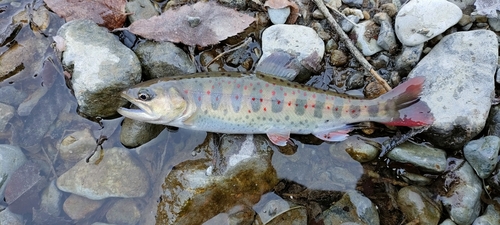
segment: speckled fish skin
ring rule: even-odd
[[[254,134],[261,133],[266,133],[275,144],[284,145],[290,133],[301,134],[312,134],[324,140],[335,141],[343,140],[351,129],[348,124],[366,121],[371,121],[400,126],[422,126],[432,123],[433,118],[426,104],[417,100],[421,89],[421,85],[424,81],[422,77],[412,79],[404,86],[397,88],[374,100],[359,99],[291,82],[275,77],[258,74],[244,74],[233,72],[212,72],[185,76],[162,78],[145,82],[123,92],[122,96],[141,109],[135,110],[122,108],[117,111],[126,117],[151,123],[162,124],[191,129],[222,133]]]

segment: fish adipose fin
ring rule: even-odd
[[[278,146],[286,146],[289,141],[290,136],[290,132],[288,131],[275,129],[271,129],[265,133],[267,134],[267,135],[270,141],[274,144]]]
[[[350,135],[348,134],[352,129],[352,127],[348,125],[344,125],[344,126],[337,127],[326,129],[315,131],[312,134],[318,138],[324,141],[337,142],[344,141]]]
[[[425,80],[425,77],[414,77],[403,83],[384,95],[380,96],[378,100],[387,104],[392,108],[393,112],[389,112],[390,117],[389,121],[381,121],[383,124],[393,126],[401,126],[412,127],[429,125],[433,123],[434,119],[430,109],[425,102],[419,100],[419,96],[422,90],[422,86]]]

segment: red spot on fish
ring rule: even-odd
[[[337,108],[336,106],[335,111],[338,111],[338,107]]]
[[[239,84],[236,85],[238,89],[239,88],[242,86]]]
[[[279,100],[277,100],[277,104],[280,104],[282,102]]]
[[[251,113],[251,110],[248,110],[248,113]]]
[[[229,84],[231,84],[231,81],[226,82]]]
[[[211,92],[209,90],[206,92],[208,94],[206,95],[210,95]]]
[[[252,101],[255,101],[255,97],[254,98],[253,96]]]
[[[260,102],[263,102],[263,100],[264,99],[260,98]]]
[[[283,91],[283,87],[280,87],[280,91]]]
[[[253,83],[248,84],[251,86],[253,86]]]
[[[184,90],[184,93],[187,94],[188,94],[188,90]]]
[[[307,93],[305,91],[303,95],[306,96],[307,96]]]
[[[236,94],[235,99],[238,100],[239,98],[238,94],[237,96]]]
[[[218,84],[219,86],[222,85],[220,81]]]
[[[276,93],[275,91],[272,91],[272,92],[273,97]]]
[[[212,89],[216,88],[214,87],[216,86],[212,85]]]
[[[255,83],[258,85],[260,85],[260,82]]]
[[[245,84],[244,89],[245,90],[247,90],[247,86]]]
[[[292,91],[292,94],[295,95],[295,91]]]
[[[292,101],[288,102],[288,106],[291,106],[292,103],[290,102]]]
[[[352,109],[351,113],[355,113],[357,111],[353,110]]]
[[[287,93],[285,91],[284,96],[287,96]]]
[[[315,98],[316,98],[316,94],[313,94],[312,97]]]
[[[315,107],[314,103],[313,105],[311,105],[312,108],[316,108]]]
[[[262,109],[265,111],[267,111],[267,108],[265,107]]]
[[[261,89],[260,88],[259,93],[262,93],[264,91]]]
[[[267,83],[266,82],[265,87],[269,87],[269,84]]]
[[[201,96],[199,96],[198,99],[198,101],[201,101]]]
[[[325,107],[329,110],[330,110],[330,106]]]
[[[305,103],[304,108],[307,108],[309,106],[306,104]]]

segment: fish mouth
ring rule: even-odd
[[[139,121],[150,122],[154,121],[160,118],[160,116],[156,115],[149,106],[133,98],[124,91],[119,95],[130,102],[134,105],[138,107],[138,109],[129,108],[121,107],[117,109],[117,112],[122,115],[131,119],[137,120]]]

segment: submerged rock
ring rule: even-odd
[[[476,140],[470,141],[464,148],[463,152],[466,159],[469,163],[474,169],[480,178],[484,179],[488,177],[492,173],[495,168],[498,161],[498,157],[500,148],[500,138],[496,136],[487,136]]]
[[[398,192],[397,201],[400,208],[406,218],[406,222],[417,221],[421,224],[438,224],[440,218],[442,207],[441,209],[441,204],[432,199],[431,198],[431,193],[427,190],[423,188],[416,186],[408,186],[403,188]]]
[[[442,150],[435,148],[430,147],[423,145],[419,145],[408,142],[406,142],[391,150],[387,155],[387,157],[393,160],[403,163],[410,163],[418,167],[426,172],[430,172],[439,173],[443,172],[446,168],[447,161],[446,160],[446,153]]]
[[[449,149],[459,149],[480,132],[484,128],[494,93],[494,77],[498,61],[498,42],[495,33],[485,30],[470,31],[454,33],[443,38],[417,65],[410,73],[409,77],[423,76],[426,78],[420,100],[426,102],[434,116],[435,120],[431,126],[424,134],[431,143],[438,147]]]
[[[10,180],[10,176],[21,166],[27,161],[26,157],[20,148],[12,145],[2,144],[0,147],[0,157],[1,161],[0,166],[0,199],[4,199],[4,191],[6,186],[5,184]]]
[[[338,225],[350,223],[355,224],[359,224],[376,225],[380,224],[379,216],[375,205],[369,199],[358,192],[352,190],[346,192],[342,198],[338,201],[331,207],[323,212],[324,220],[324,224]]]

